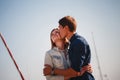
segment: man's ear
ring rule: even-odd
[[[66,30],[67,31],[69,31],[69,27],[67,25],[64,27]]]

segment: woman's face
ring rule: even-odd
[[[56,29],[52,31],[51,35],[51,39],[54,43],[59,40],[61,40],[60,34],[58,29]]]
[[[62,25],[60,25],[58,26],[61,38],[64,39],[66,37],[67,33],[67,31],[65,27],[64,26],[64,29]]]

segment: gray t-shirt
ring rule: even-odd
[[[51,67],[61,69],[65,69],[69,68],[70,64],[69,65],[69,61],[68,54],[65,59],[65,54],[64,54],[66,50],[61,50],[56,47],[54,47],[54,48],[46,52],[45,57],[44,64],[49,64]],[[45,77],[47,78],[45,79],[50,80],[64,80],[64,77],[59,75],[49,75]]]

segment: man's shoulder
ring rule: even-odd
[[[76,33],[75,38],[73,42],[73,44],[87,44],[87,42],[85,38],[82,36],[77,34]]]

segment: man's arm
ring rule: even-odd
[[[90,73],[92,73],[93,70],[92,69],[90,64],[87,65],[83,67],[82,68],[80,72],[75,71],[74,69],[70,68],[63,70],[65,69],[54,69],[53,71],[55,75],[59,75],[68,76],[74,77],[78,76],[82,76],[86,71]]]
[[[71,77],[82,76],[86,71],[91,72],[92,72],[92,70],[91,65],[84,66],[81,70],[80,72],[77,72],[71,68],[67,69],[63,70],[65,69],[52,69],[52,67],[51,66],[46,64],[45,66],[46,66],[43,70],[43,72],[45,76],[48,75],[54,75],[52,74],[57,75],[61,75],[65,77]]]
[[[50,65],[46,64],[44,70],[43,68],[43,73],[45,76],[48,75],[56,75],[69,76],[73,76],[74,77],[78,75],[80,73],[78,72],[77,72],[71,68],[67,69],[52,69],[52,67]]]
[[[74,77],[78,76],[80,73],[81,72],[77,72],[71,68],[67,69],[63,70],[65,69],[54,69],[54,74],[57,75],[69,76]]]

